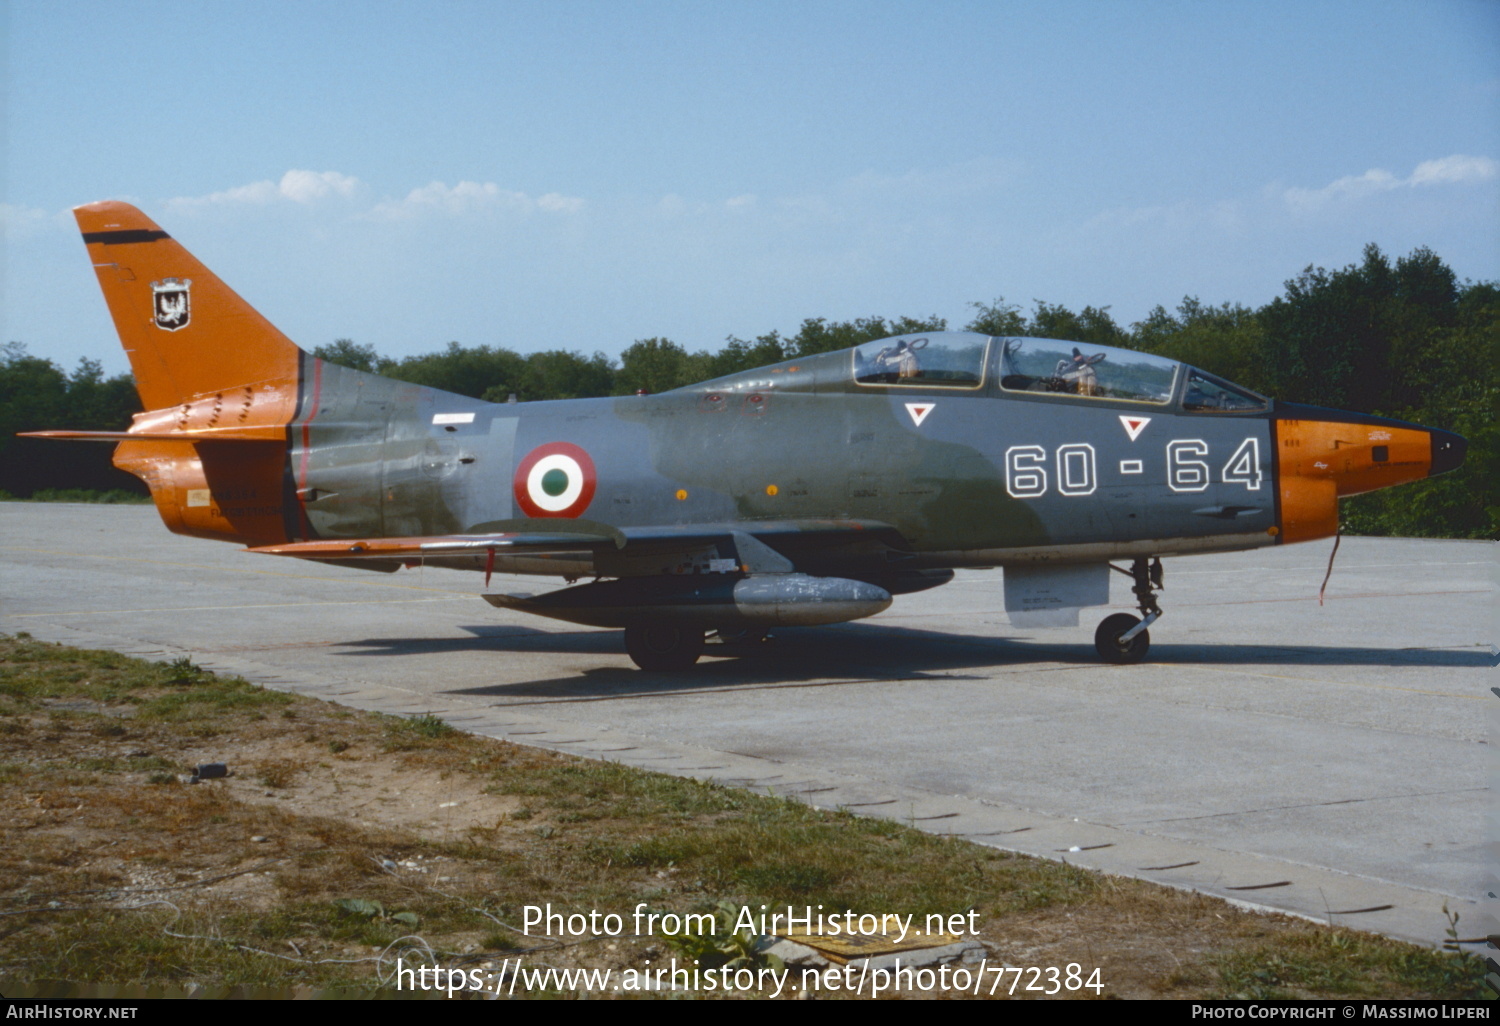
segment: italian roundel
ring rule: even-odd
[[[527,516],[535,518],[579,517],[591,503],[596,489],[596,473],[593,461],[583,449],[570,443],[556,442],[537,446],[518,464],[513,481],[514,494],[518,504]]]

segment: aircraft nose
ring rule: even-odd
[[[1452,432],[1370,415],[1280,403],[1273,421],[1278,457],[1277,474],[1281,513],[1280,532],[1285,543],[1334,535],[1338,522],[1338,499],[1433,476],[1461,466],[1468,446],[1466,440]]]
[[[1455,433],[1434,429],[1429,431],[1431,436],[1431,464],[1428,476],[1434,476],[1451,471],[1461,466],[1465,458],[1467,447],[1467,440]]]

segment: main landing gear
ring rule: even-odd
[[[1163,614],[1156,601],[1154,591],[1163,588],[1163,571],[1159,557],[1136,557],[1129,571],[1110,565],[1113,569],[1132,577],[1134,593],[1144,619],[1139,619],[1129,614],[1114,614],[1105,618],[1096,630],[1095,639],[1096,650],[1105,662],[1115,664],[1132,664],[1141,662],[1149,651],[1150,642],[1147,628]]]
[[[767,639],[769,633],[766,628],[753,627],[720,628],[707,632],[691,626],[661,623],[626,628],[625,641],[627,652],[639,668],[654,671],[679,671],[694,665],[709,641],[733,650],[735,654],[744,654]]]
[[[640,669],[653,671],[681,671],[695,664],[705,648],[705,636],[702,627],[667,622],[633,626],[625,628],[625,645],[629,655]]]

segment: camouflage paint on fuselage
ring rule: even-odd
[[[311,360],[289,457],[298,492],[305,497],[307,539],[443,535],[518,519],[516,470],[529,452],[565,442],[587,452],[598,475],[591,503],[573,515],[619,527],[735,525],[814,519],[875,521],[892,526],[915,565],[956,565],[1241,548],[1276,542],[1276,491],[1269,409],[1239,414],[1185,412],[1177,399],[1155,404],[1003,389],[992,372],[972,391],[912,384],[889,388],[855,384],[848,351],[814,356],[653,396],[506,404],[486,403]]]

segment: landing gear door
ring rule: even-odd
[[[1005,607],[1012,625],[1019,627],[1078,627],[1080,607],[1106,605],[1109,601],[1109,568],[1106,563],[1095,564],[1052,566],[1008,566],[1004,568]]]

